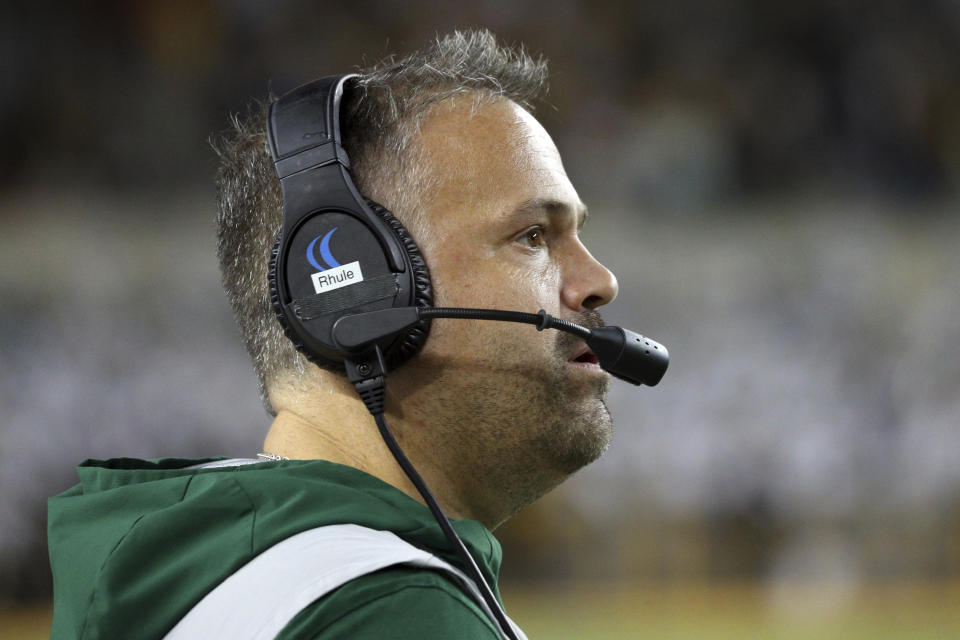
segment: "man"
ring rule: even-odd
[[[196,604],[273,550],[304,533],[346,523],[379,532],[386,531],[458,569],[466,569],[384,443],[371,416],[342,371],[309,363],[284,335],[271,307],[267,273],[269,256],[281,222],[281,193],[266,142],[264,114],[258,111],[220,143],[218,249],[225,286],[258,374],[265,405],[276,417],[265,439],[263,461],[160,460],[89,461],[80,467],[81,484],[50,502],[50,541],[55,583],[53,637],[118,638],[162,637],[197,618]],[[578,237],[587,212],[566,175],[553,142],[528,109],[545,85],[545,63],[499,46],[487,31],[449,35],[423,52],[364,71],[344,89],[341,127],[354,181],[362,194],[391,210],[416,238],[431,275],[436,305],[546,311],[557,317],[594,327],[602,324],[596,310],[617,296],[617,280],[587,250]],[[423,350],[389,374],[385,413],[400,445],[434,493],[489,583],[495,586],[501,551],[490,531],[606,450],[612,425],[604,401],[609,378],[578,337],[505,323],[435,320]],[[276,630],[278,638],[499,638],[503,631],[451,571],[399,563],[359,576],[296,607]],[[246,583],[232,609],[248,630],[275,616],[274,606],[263,604],[287,583],[315,571],[305,550],[304,569],[276,582]],[[199,637],[221,637],[226,626],[205,629]]]

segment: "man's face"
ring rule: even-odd
[[[558,151],[543,127],[527,111],[507,100],[485,105],[473,114],[469,98],[440,105],[422,126],[422,144],[434,173],[436,188],[427,195],[418,238],[430,269],[437,306],[481,307],[535,312],[541,308],[558,317],[589,325],[601,322],[595,309],[617,296],[615,276],[592,257],[578,237],[587,212],[563,168]],[[404,418],[431,430],[461,465],[475,464],[486,479],[504,472],[504,490],[516,492],[515,500],[525,504],[603,452],[610,440],[611,421],[603,400],[609,380],[580,340],[568,334],[511,323],[434,319],[427,345],[415,359],[396,372]]]

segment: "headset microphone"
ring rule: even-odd
[[[601,367],[610,374],[636,385],[655,386],[663,377],[669,362],[669,354],[664,346],[651,339],[620,327],[606,326],[591,329],[571,322],[555,318],[542,310],[536,314],[488,309],[400,307],[344,316],[338,319],[332,326],[332,340],[346,354],[358,354],[373,344],[403,332],[424,319],[439,318],[474,319],[515,322],[535,325],[539,331],[546,329],[560,330],[581,337],[597,358]]]

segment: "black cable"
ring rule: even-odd
[[[438,318],[457,318],[520,322],[535,325],[539,331],[546,329],[555,329],[576,335],[585,340],[591,337],[592,333],[590,329],[574,323],[554,317],[542,310],[536,314],[512,311],[487,309],[439,307],[418,308],[418,314],[421,319]]]
[[[397,462],[423,498],[453,549],[463,561],[469,575],[476,584],[484,600],[494,616],[504,635],[511,640],[518,640],[510,623],[479,568],[426,484],[402,450],[390,430],[383,413],[374,414],[378,430]]]

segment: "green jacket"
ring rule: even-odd
[[[264,550],[294,534],[323,525],[351,523],[391,532],[462,569],[459,557],[447,551],[447,541],[427,508],[393,487],[357,469],[324,461],[285,461],[206,469],[185,468],[211,460],[166,459],[155,461],[118,459],[85,462],[78,469],[81,483],[49,501],[49,544],[54,583],[53,639],[162,638],[208,591]],[[356,579],[303,609],[282,631],[278,639],[384,638],[494,640],[499,637],[492,624],[469,596],[442,573],[397,565]],[[477,521],[463,520],[452,523],[495,591],[502,549],[492,534]]]

